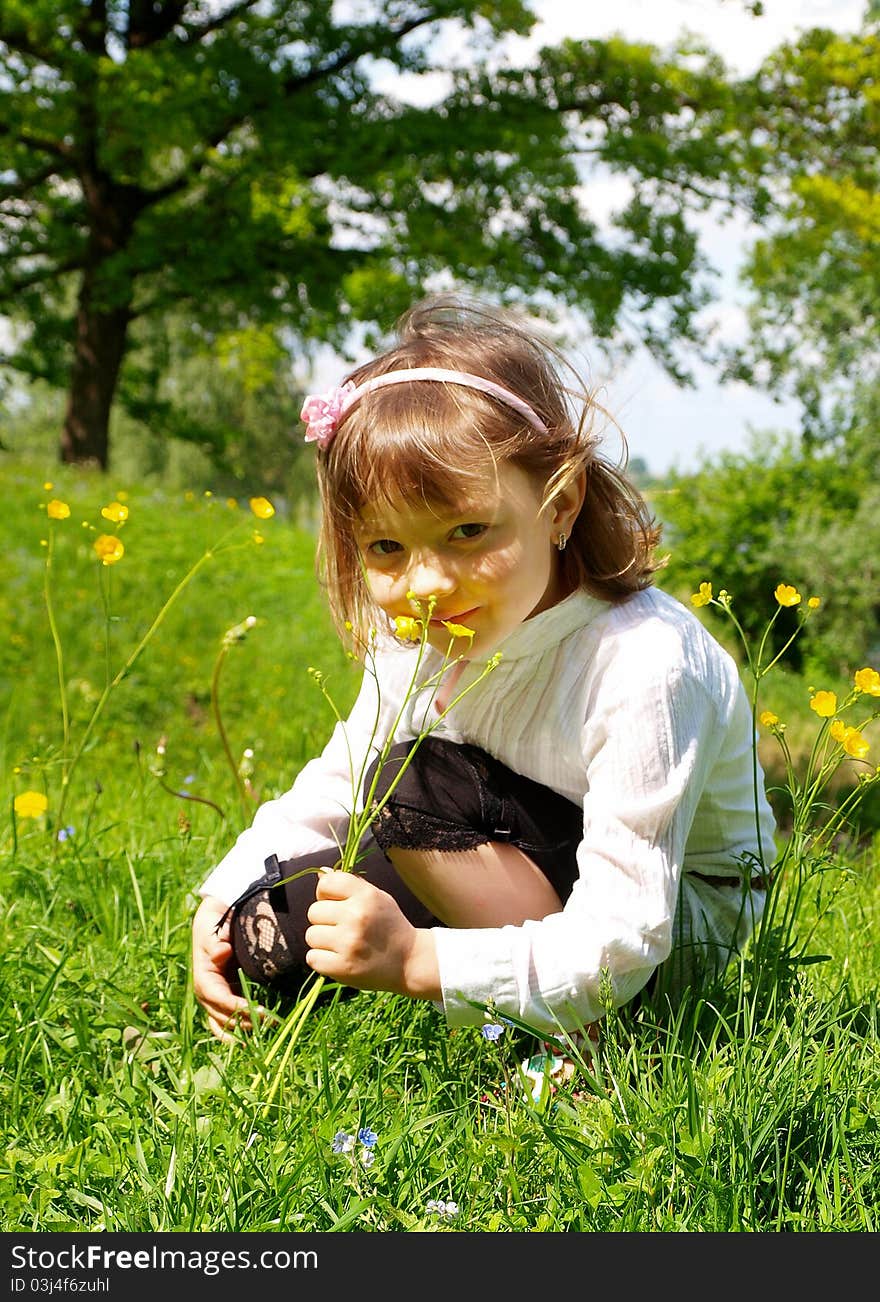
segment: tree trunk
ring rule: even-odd
[[[66,413],[60,442],[60,457],[63,462],[97,466],[106,472],[109,462],[109,419],[126,345],[127,332],[130,318],[128,305],[101,311],[94,303],[95,268],[86,268],[78,300],[73,361]]]

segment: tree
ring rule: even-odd
[[[676,344],[694,335],[693,318],[708,294],[690,214],[729,193],[733,99],[719,62],[705,55],[676,59],[619,40],[545,49],[531,70],[490,70],[486,60],[454,75],[446,98],[429,108],[412,107],[374,88],[376,66],[417,73],[439,68],[431,40],[444,28],[475,31],[484,42],[529,29],[534,19],[525,0],[374,0],[366,18],[345,22],[325,0],[0,0],[0,143],[0,303],[18,328],[5,365],[69,390],[60,454],[66,461],[108,464],[108,420],[115,401],[142,420],[156,416],[157,383],[167,362],[164,321],[186,319],[193,349],[246,326],[273,328],[304,352],[314,340],[340,344],[359,321],[383,328],[439,274],[500,298],[555,301],[582,308],[599,338],[637,333],[679,374]],[[582,163],[599,160],[632,180],[632,198],[608,235],[590,216]]]
[[[730,370],[779,391],[787,385],[802,402],[804,441],[853,457],[876,474],[876,412],[880,394],[880,113],[876,94],[880,72],[879,10],[873,5],[865,31],[847,37],[819,29],[805,34],[797,43],[781,47],[765,63],[743,95],[743,129],[751,135],[751,205],[763,228],[745,267],[745,279],[752,293],[749,345],[733,355]]]

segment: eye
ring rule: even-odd
[[[469,540],[480,537],[488,530],[488,525],[481,523],[474,522],[459,525],[452,531],[451,538]]]
[[[386,556],[391,555],[398,551],[402,550],[401,544],[391,539],[379,539],[369,545],[367,551],[375,555],[382,556]]]

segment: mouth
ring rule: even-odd
[[[451,614],[446,614],[439,616],[435,614],[430,621],[430,626],[440,627],[445,623],[464,624],[466,627],[468,619],[477,613],[479,608],[472,608],[463,612]]]

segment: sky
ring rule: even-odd
[[[693,365],[697,386],[688,390],[677,385],[643,350],[627,363],[609,364],[596,353],[591,360],[588,340],[577,346],[578,357],[590,360],[592,381],[601,387],[603,400],[626,434],[630,457],[643,459],[652,473],[663,474],[675,467],[687,473],[703,459],[725,451],[745,451],[753,438],[767,431],[797,431],[797,408],[790,402],[776,403],[768,396],[741,383],[721,385],[709,367]],[[685,30],[703,37],[736,73],[752,72],[772,49],[810,27],[823,26],[842,31],[858,30],[865,10],[865,0],[765,0],[763,16],[752,17],[743,0],[615,0],[612,5],[555,0],[532,0],[540,21],[528,38],[510,38],[505,47],[513,62],[527,64],[531,51],[564,38],[605,38],[617,32],[628,38],[667,47]],[[719,337],[732,341],[743,337],[745,292],[738,284],[738,268],[752,232],[744,220],[721,223],[708,216],[700,222],[703,249],[718,272],[716,305],[707,310],[706,324],[715,326]],[[388,73],[387,88],[415,102],[428,103],[443,91],[440,81]],[[619,197],[619,182],[611,178],[605,183],[591,183],[590,215],[608,211]],[[320,377],[333,384],[332,361],[325,358],[319,369]],[[445,52],[454,58],[452,46]]]

